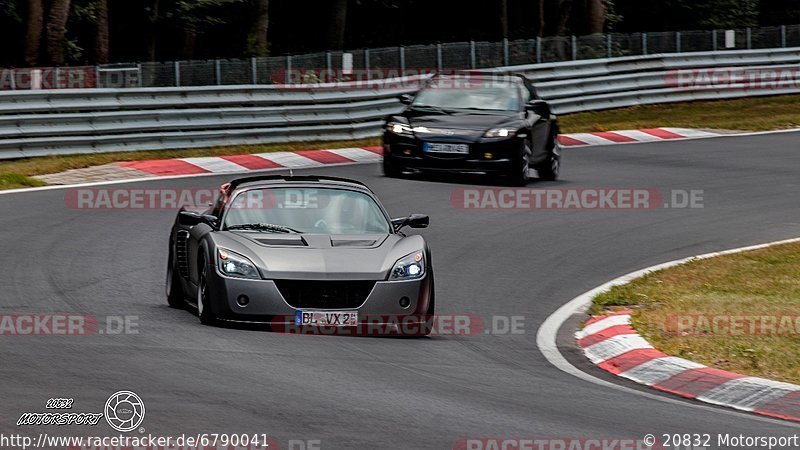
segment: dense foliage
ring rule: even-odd
[[[611,30],[623,32],[723,28],[800,23],[800,4],[795,0],[497,0],[476,1],[450,0],[31,0],[0,0],[0,35],[6,45],[0,46],[0,66],[81,64],[101,62],[220,58],[236,58],[255,55],[302,53],[333,49],[373,47],[470,40],[499,40],[503,37],[515,38],[575,34],[581,35]]]

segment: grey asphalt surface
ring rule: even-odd
[[[393,217],[419,211],[431,215],[431,228],[421,231],[431,244],[435,263],[438,314],[477,314],[490,323],[493,316],[524,316],[524,333],[401,339],[285,335],[253,330],[203,327],[192,313],[168,308],[163,293],[168,233],[174,211],[84,211],[65,207],[64,189],[0,196],[0,313],[87,313],[98,317],[126,315],[137,316],[138,334],[78,336],[0,336],[0,433],[115,435],[105,423],[93,427],[17,427],[15,422],[22,412],[43,411],[48,397],[73,397],[76,411],[99,412],[109,395],[118,390],[136,391],[146,403],[145,433],[167,436],[203,433],[264,433],[289,449],[290,440],[320,440],[322,448],[448,449],[462,437],[535,438],[640,438],[648,433],[722,433],[783,436],[798,433],[797,427],[678,404],[672,404],[596,386],[558,371],[538,352],[534,338],[539,325],[548,315],[575,296],[617,276],[650,265],[695,254],[800,236],[800,133],[574,149],[565,150],[562,182],[532,182],[529,187],[588,188],[609,187],[704,190],[704,208],[636,211],[477,211],[453,208],[450,194],[474,179],[427,180],[382,178],[378,165],[332,167],[294,173],[316,173],[361,179],[375,190]],[[118,185],[126,187],[204,188],[218,186],[230,175]],[[565,352],[575,354],[567,329],[561,339]],[[601,372],[573,356],[581,368],[603,378]]]

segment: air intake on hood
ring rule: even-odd
[[[264,245],[275,246],[308,246],[307,242],[301,237],[299,238],[286,239],[278,238],[262,238],[254,239],[259,243]]]
[[[352,240],[354,239],[346,240],[348,239],[342,240],[337,240],[331,239],[331,247],[370,247],[376,244],[376,240]]]

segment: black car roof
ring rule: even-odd
[[[229,182],[231,191],[242,186],[251,186],[270,185],[286,183],[315,183],[352,187],[373,192],[365,184],[359,181],[345,178],[313,175],[305,176],[267,175],[262,175],[258,176],[245,177],[233,179]]]

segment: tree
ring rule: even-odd
[[[603,33],[605,27],[606,15],[606,6],[603,0],[587,0],[587,30],[589,34],[594,34]]]
[[[344,43],[348,5],[348,0],[330,0],[331,9],[328,38],[328,48],[334,50],[342,50],[344,47]]]
[[[26,24],[25,55],[25,63],[29,66],[38,66],[41,43],[41,39],[44,21],[44,12],[42,0],[28,0],[28,10]]]
[[[500,15],[499,13],[500,21],[500,30],[502,38],[508,38],[509,34],[509,28],[508,5],[508,0],[499,0],[500,5]]]
[[[269,54],[268,40],[269,18],[269,0],[255,0],[254,4],[255,18],[248,40],[248,52],[254,56],[265,56]]]
[[[98,5],[96,21],[97,30],[96,37],[96,62],[99,64],[107,64],[109,61],[109,25],[108,4],[108,0],[98,0]]]
[[[49,63],[59,66],[64,64],[64,48],[66,32],[66,26],[70,10],[70,0],[53,0],[50,8],[47,25],[47,52]]]

